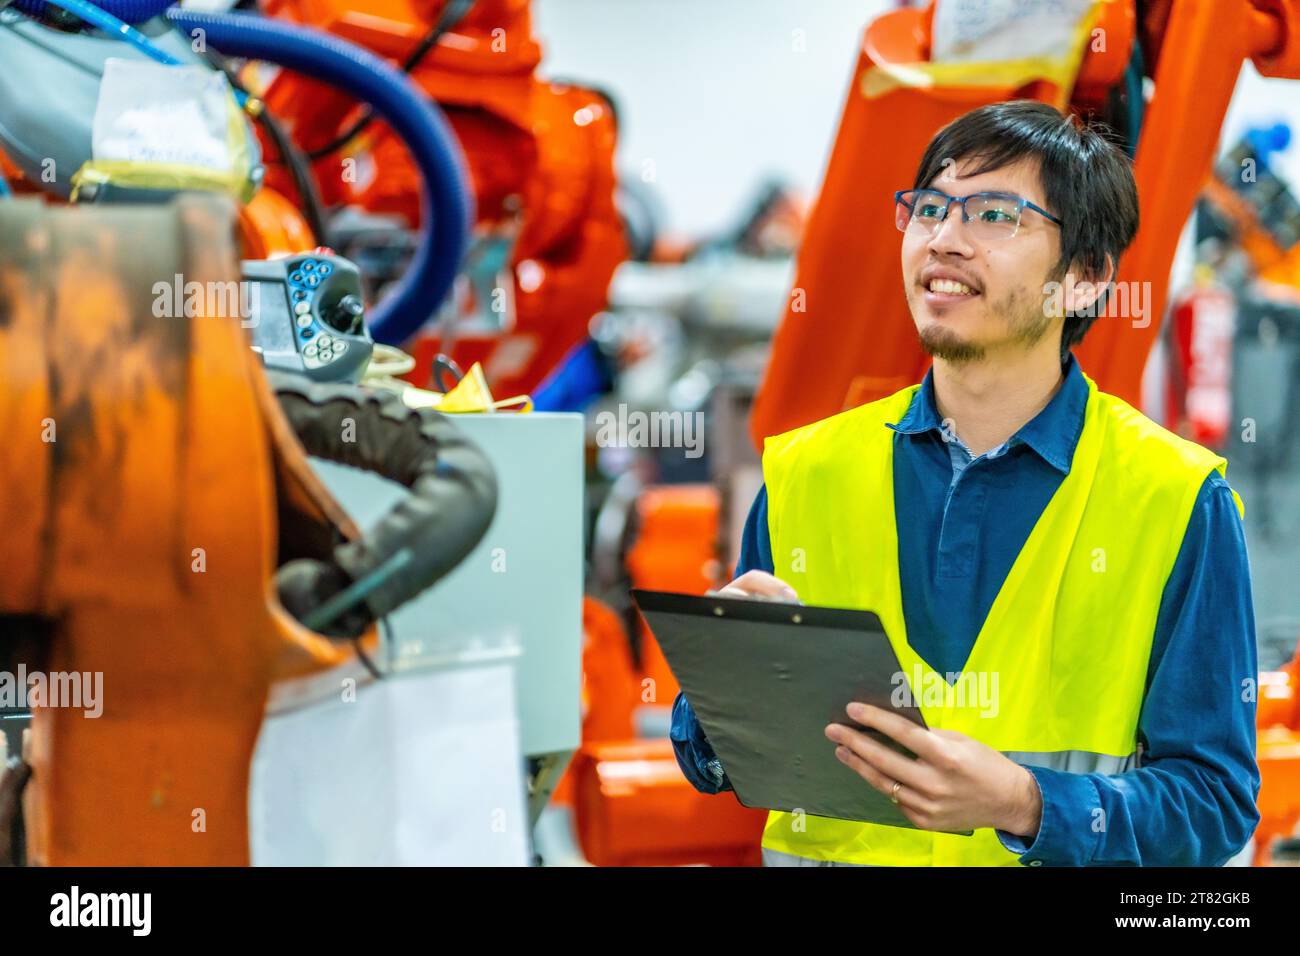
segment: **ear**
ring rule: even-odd
[[[1073,269],[1068,271],[1062,285],[1064,311],[1068,314],[1086,314],[1094,305],[1106,289],[1115,279],[1117,268],[1113,257],[1108,254],[1103,268],[1097,272],[1080,274]]]

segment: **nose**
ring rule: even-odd
[[[936,254],[948,254],[969,258],[974,252],[974,247],[971,243],[966,223],[963,222],[962,207],[957,203],[951,204],[945,217],[937,226],[928,243],[929,250]]]

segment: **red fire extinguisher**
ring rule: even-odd
[[[1175,412],[1179,432],[1200,444],[1216,449],[1224,447],[1231,424],[1232,408],[1231,382],[1232,349],[1236,320],[1236,303],[1231,293],[1216,282],[1210,266],[1201,265],[1196,268],[1193,287],[1177,300],[1172,311],[1178,373],[1171,382],[1170,409]]]

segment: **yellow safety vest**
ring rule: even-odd
[[[919,386],[766,440],[763,458],[774,569],[808,604],[872,610],[879,615],[928,726],[960,731],[1004,753],[1020,764],[1081,772],[1119,773],[1135,767],[1137,730],[1158,608],[1200,488],[1211,471],[1226,472],[1226,460],[1163,429],[1119,399],[1101,392],[1089,378],[1085,420],[1068,473],[1037,521],[988,613],[960,678],[951,686],[910,647],[902,608],[892,461],[894,432],[885,426],[904,416]],[[1011,865],[1019,862],[989,827],[964,836],[773,811],[765,827],[763,847],[813,859],[876,865]],[[1085,819],[1071,823],[1100,832],[1101,820]]]

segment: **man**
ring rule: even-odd
[[[842,724],[826,727],[827,745],[864,783],[895,800],[916,830],[771,812],[762,841],[767,865],[1221,865],[1245,846],[1258,821],[1254,723],[1255,639],[1248,567],[1238,500],[1224,478],[1225,460],[1160,428],[1126,404],[1097,390],[1070,353],[1103,308],[1120,259],[1139,225],[1136,189],[1128,159],[1101,135],[1043,104],[1021,101],[982,107],[944,127],[926,148],[913,188],[897,195],[904,289],[922,346],[934,361],[920,386],[767,440],[763,460],[765,484],[749,514],[736,578],[722,594],[872,609],[879,614],[928,725],[924,730],[895,713],[852,702],[849,717],[906,745],[914,761]],[[685,697],[678,695],[671,734],[682,771],[704,792],[731,788]],[[974,685],[993,694],[962,695]]]

